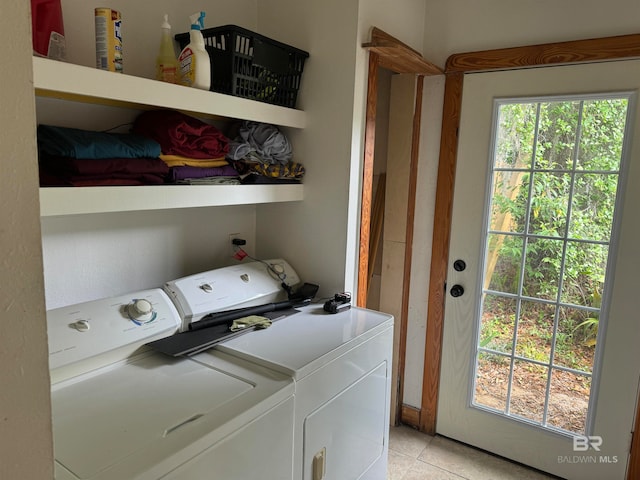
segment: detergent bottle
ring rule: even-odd
[[[62,61],[66,60],[66,47],[61,4],[61,0],[31,0],[33,53],[36,55]]]
[[[202,89],[209,90],[211,82],[211,68],[209,55],[205,48],[204,39],[200,30],[204,28],[204,22],[205,12],[199,12],[190,16],[191,23],[190,34],[190,42],[181,52],[178,59],[180,71],[180,83],[184,85]]]
[[[164,14],[164,20],[161,26],[161,30],[162,28],[160,47],[158,55],[156,59],[156,79],[162,81],[170,83],[179,83],[179,74],[178,61],[175,52],[173,42],[171,35],[171,26],[168,21],[168,14]]]

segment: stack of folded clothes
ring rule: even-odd
[[[160,158],[169,168],[169,178],[171,182],[185,184],[239,184],[238,173],[225,158],[229,150],[229,141],[225,135],[215,127],[195,118],[174,110],[157,110],[144,112],[137,117],[134,123],[133,132],[158,142],[161,148]]]
[[[165,183],[169,168],[158,157],[160,153],[160,146],[157,142],[138,135],[100,132],[44,125],[39,125],[37,131],[38,139],[40,180],[41,186],[87,186],[110,185],[149,185]]]
[[[235,140],[230,143],[229,151],[227,157],[242,176],[242,183],[300,183],[306,171],[302,165],[293,161],[293,155],[291,146],[287,138],[276,126],[268,124],[248,121],[244,121],[240,126]]]

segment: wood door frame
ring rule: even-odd
[[[365,126],[363,177],[361,204],[360,237],[358,265],[358,287],[356,303],[362,307],[366,307],[369,278],[369,263],[375,260],[369,258],[370,231],[371,225],[376,116],[378,88],[378,72],[381,67],[396,73],[413,74],[417,76],[415,95],[410,163],[410,175],[408,189],[406,233],[400,326],[400,343],[398,355],[398,383],[391,388],[396,389],[396,402],[392,409],[396,424],[401,411],[403,386],[406,350],[406,338],[413,236],[415,209],[416,183],[421,125],[423,84],[424,76],[445,74],[443,70],[422,57],[420,53],[380,29],[373,27],[371,34],[371,41],[361,46],[369,50],[368,81]]]
[[[640,34],[610,37],[454,54],[447,59],[445,69],[445,89],[433,232],[433,245],[430,276],[423,383],[423,392],[420,416],[420,430],[433,435],[436,431],[436,421],[440,375],[446,277],[448,267],[449,245],[453,197],[464,74],[472,72],[483,72],[569,64],[611,61],[621,59],[640,58]],[[640,478],[640,442],[635,434],[631,449],[628,479]],[[635,429],[640,428],[640,397],[636,411]]]

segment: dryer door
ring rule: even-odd
[[[387,366],[386,362],[380,365],[309,415],[304,422],[304,480],[315,480],[330,479],[353,480],[359,479],[384,453],[385,425],[387,418],[386,412]]]

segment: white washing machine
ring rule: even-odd
[[[143,344],[172,334],[178,330],[181,320],[175,307],[162,290],[152,289],[112,298],[51,310],[47,313],[52,383],[52,413],[55,460],[55,479],[60,480],[154,480],[158,479],[195,480],[209,479],[236,480],[292,479],[294,383],[290,377],[219,351],[207,351],[189,358],[176,359],[149,351]]]
[[[253,331],[217,344],[214,350],[247,360],[289,376],[295,381],[294,461],[293,479],[305,480],[353,480],[357,479],[384,480],[387,474],[389,419],[393,334],[393,316],[355,307],[332,314],[326,313],[321,304],[299,308],[299,312],[277,320],[267,329]],[[165,287],[183,312],[219,311],[236,307],[235,303],[225,301],[228,269],[223,269],[168,283]],[[234,267],[234,275],[243,275],[243,268],[252,271],[248,281],[234,283],[233,295],[240,298],[252,296],[252,281],[257,285],[271,284],[274,293],[280,288],[279,279],[273,279],[273,271],[264,265],[248,264]],[[285,277],[298,279],[289,264],[281,260],[270,260]],[[218,284],[218,300],[201,288],[195,278],[207,278],[207,284]]]

